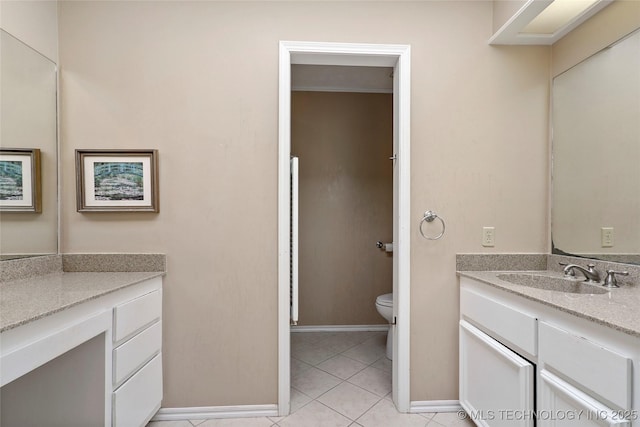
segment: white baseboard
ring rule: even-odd
[[[411,401],[410,406],[409,413],[441,412],[456,412],[462,410],[462,406],[460,405],[459,400],[434,400],[432,401]]]
[[[368,331],[381,332],[386,332],[389,328],[389,324],[377,324],[375,325],[330,325],[308,326],[290,326],[291,332],[364,332]]]
[[[163,408],[160,409],[150,421],[168,421],[193,420],[231,418],[244,418],[255,417],[278,416],[278,408],[277,404],[266,404],[262,405],[247,405],[225,406],[201,407]]]

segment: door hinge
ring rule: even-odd
[[[395,154],[391,156],[390,155],[389,160],[393,160],[393,161],[397,160],[397,155]]]
[[[397,318],[395,315],[393,318],[393,323],[392,321],[391,325],[396,325],[397,323]]]

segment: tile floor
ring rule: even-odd
[[[391,399],[391,362],[385,356],[386,332],[294,332],[291,336],[291,414],[286,417],[275,417],[151,422],[146,427],[349,427],[442,427],[470,427],[474,425],[470,420],[460,420],[457,413],[438,413],[404,414],[398,413]]]

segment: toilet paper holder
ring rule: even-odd
[[[377,241],[376,243],[376,247],[380,249],[384,249],[387,252],[393,252],[393,243],[384,243],[380,241]]]

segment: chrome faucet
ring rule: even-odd
[[[575,276],[575,270],[580,271],[585,277],[587,282],[594,283],[600,282],[600,276],[597,270],[595,270],[595,264],[588,264],[586,270],[585,268],[575,264],[568,264],[563,268],[563,273],[567,276]]]

